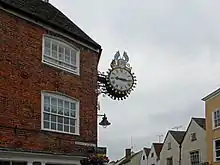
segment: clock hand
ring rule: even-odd
[[[129,80],[122,78],[116,77],[116,80],[127,81],[129,82],[133,80]]]

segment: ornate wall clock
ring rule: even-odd
[[[100,88],[102,93],[109,95],[112,99],[120,99],[122,100],[126,98],[135,87],[136,83],[136,76],[133,75],[135,74],[131,72],[131,68],[132,69],[128,63],[129,59],[127,54],[128,53],[124,52],[122,57],[120,57],[120,55],[119,51],[115,54],[114,58],[111,63],[111,70],[110,68],[107,72],[107,74],[102,73],[102,75],[100,72],[98,79]]]

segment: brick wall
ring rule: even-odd
[[[42,55],[42,35],[50,32],[32,23],[28,22],[10,14],[0,10],[0,128],[0,147],[13,147],[22,141],[22,149],[45,151],[57,151],[62,152],[67,146],[71,147],[72,151],[83,149],[85,148],[73,145],[75,140],[85,142],[97,143],[97,111],[96,107],[97,101],[97,96],[95,93],[97,78],[98,55],[97,54],[77,45],[81,49],[80,60],[80,76],[77,76],[46,65],[41,63]],[[75,136],[57,133],[41,131],[41,90],[57,91],[71,96],[80,100],[80,136]]]

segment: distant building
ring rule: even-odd
[[[148,158],[151,148],[143,148],[142,152],[141,161],[140,165],[148,165]]]
[[[148,157],[148,165],[160,165],[160,157],[161,151],[163,144],[164,143],[153,143],[150,150]]]
[[[194,165],[207,162],[207,153],[206,134],[206,123],[205,118],[192,118],[189,124],[184,137],[182,144],[182,156],[181,160],[182,160],[181,164],[184,165]]]
[[[185,131],[175,131],[169,130],[171,131],[168,131],[166,136],[164,140],[163,146],[160,155],[160,165],[180,165],[181,157],[181,144],[185,134]]]
[[[115,161],[115,164],[113,165],[140,165],[141,155],[142,157],[142,151],[136,152],[136,153],[131,151],[131,149],[125,149],[125,156],[120,159],[121,160]]]
[[[206,130],[207,148],[207,158],[209,163],[213,165],[220,165],[220,88],[215,91],[211,93],[202,99],[205,103],[206,124]]]

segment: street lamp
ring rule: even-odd
[[[100,123],[98,124],[104,127],[105,128],[110,125],[112,124],[107,120],[106,114],[103,115],[99,114],[98,115],[98,116],[102,116],[102,119]]]

